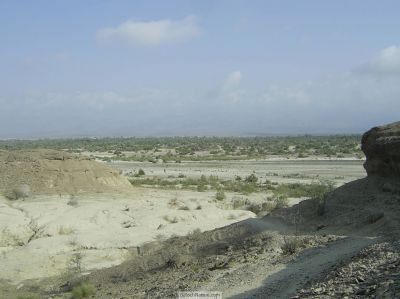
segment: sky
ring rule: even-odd
[[[85,136],[169,136],[198,135],[227,136],[361,133],[374,126],[400,120],[400,1],[339,0],[331,1],[309,0],[296,1],[282,0],[159,1],[89,0],[0,0],[0,138],[80,137]]]

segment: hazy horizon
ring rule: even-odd
[[[0,3],[1,40],[0,61],[0,138],[38,138],[124,136],[217,136],[361,134],[372,127],[399,120],[400,102],[400,20],[397,16],[400,6],[399,1],[234,1],[34,1],[6,1]]]

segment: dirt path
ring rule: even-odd
[[[252,265],[247,265],[215,280],[207,289],[222,291],[224,298],[233,298],[237,299],[248,298],[289,298],[305,285],[309,281],[318,277],[337,263],[350,258],[355,255],[363,248],[375,242],[375,240],[370,238],[352,237],[347,237],[327,245],[326,247],[310,249],[303,252],[294,260],[286,264],[280,264],[272,265],[267,261]]]

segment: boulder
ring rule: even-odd
[[[366,162],[363,164],[368,176],[393,177],[400,177],[400,122],[393,123],[373,128],[362,135],[362,149],[366,156]]]

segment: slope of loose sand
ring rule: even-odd
[[[37,279],[61,274],[71,269],[73,256],[79,253],[82,270],[87,271],[119,264],[129,257],[138,253],[144,243],[164,240],[173,235],[185,235],[197,229],[202,231],[224,226],[254,216],[253,212],[237,210],[226,210],[218,208],[215,199],[214,193],[201,193],[194,197],[192,192],[180,191],[162,191],[136,188],[132,192],[124,194],[102,194],[75,196],[71,200],[70,196],[40,196],[23,201],[11,201],[0,197],[0,263],[2,267],[0,279],[12,283],[18,283],[28,279]]]
[[[224,298],[292,298],[327,298],[347,296],[357,298],[358,291],[365,291],[365,287],[354,279],[361,276],[355,272],[348,276],[353,280],[338,291],[338,296],[331,296],[328,290],[321,287],[310,290],[311,295],[301,296],[301,288],[307,294],[307,286],[326,277],[327,272],[331,271],[336,278],[339,274],[335,274],[342,265],[351,265],[351,261],[364,249],[368,251],[383,242],[392,242],[399,239],[400,189],[398,183],[378,178],[366,178],[345,185],[335,190],[328,196],[324,214],[319,214],[318,202],[314,200],[306,200],[288,209],[278,210],[260,219],[249,219],[193,237],[170,240],[165,247],[158,252],[129,261],[120,266],[94,272],[88,278],[97,288],[96,298],[113,298],[117,296],[136,298],[174,298],[180,290],[205,290],[222,291]],[[283,250],[286,240],[299,240],[300,244],[297,253],[290,255],[284,255]],[[376,279],[372,284],[371,295],[378,294],[375,290],[388,279],[383,268],[381,275],[374,272]],[[381,265],[389,261],[388,257],[382,257]],[[375,256],[369,256],[368,263],[373,260]],[[397,275],[393,279],[398,286]],[[368,271],[374,270],[369,266]]]
[[[319,214],[319,204],[314,200],[306,200],[292,208],[279,210],[261,219],[247,219],[256,216],[247,211],[221,209],[221,204],[215,200],[215,194],[210,192],[175,191],[124,187],[113,193],[92,193],[119,185],[121,178],[114,172],[115,180],[99,180],[94,169],[101,166],[95,164],[83,176],[82,165],[88,160],[76,158],[78,162],[67,165],[64,172],[71,173],[67,180],[62,179],[57,182],[69,182],[75,189],[54,188],[64,184],[44,184],[41,190],[40,181],[32,177],[33,172],[28,169],[28,182],[21,180],[17,182],[31,184],[33,190],[39,195],[24,201],[10,201],[0,197],[0,262],[3,270],[0,274],[0,280],[15,284],[30,279],[44,278],[64,273],[76,264],[77,256],[83,272],[92,272],[85,277],[95,284],[97,290],[96,298],[113,298],[120,296],[139,298],[164,298],[176,296],[176,290],[198,290],[202,289],[219,290],[234,298],[250,297],[263,298],[271,296],[283,297],[297,295],[299,290],[311,282],[320,278],[339,262],[347,263],[363,248],[381,239],[399,239],[400,188],[397,181],[377,178],[367,178],[344,185],[327,197],[324,214]],[[301,240],[303,252],[287,257],[281,253],[287,238]],[[2,161],[13,175],[11,164],[24,176],[24,168],[36,164],[20,159],[7,158]],[[56,164],[59,170],[66,160],[62,157],[44,159],[40,153],[43,166],[41,173],[51,173],[50,178],[55,175],[47,170]],[[163,243],[159,242],[174,235],[183,236],[198,228],[206,233],[170,239]],[[152,251],[146,251],[146,245],[154,246],[154,241],[160,245]],[[81,175],[86,184],[81,184],[75,179]],[[100,182],[107,187],[103,189],[95,187]],[[73,172],[69,171],[74,164],[79,171]]]
[[[123,191],[132,188],[127,179],[119,175],[117,171],[103,164],[99,163],[87,158],[60,151],[40,149],[41,150],[7,151],[0,151],[0,191],[4,193],[23,184],[25,184],[29,186],[33,194],[76,194],[80,193],[115,192]]]
[[[0,190],[4,194],[22,184],[28,184],[33,194],[27,199],[9,200],[0,194],[0,263],[2,268],[0,279],[14,284],[28,279],[37,279],[62,274],[72,267],[74,257],[79,256],[79,263],[84,271],[117,265],[133,254],[137,254],[143,244],[166,239],[172,235],[184,235],[196,229],[203,231],[227,225],[254,216],[253,212],[221,209],[215,198],[215,193],[196,193],[184,191],[163,191],[138,188],[133,188],[126,178],[120,175],[118,171],[88,158],[53,150],[34,150],[30,151],[0,151]]]

